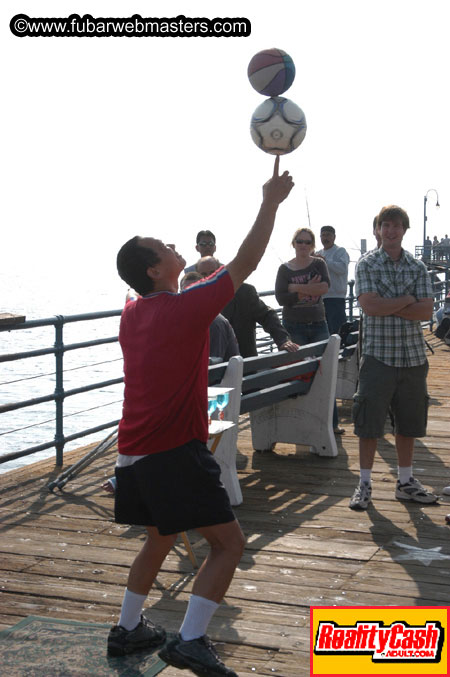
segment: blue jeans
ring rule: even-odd
[[[346,321],[345,298],[325,298],[323,300],[325,308],[327,322],[330,334],[337,334],[342,324]]]
[[[320,341],[327,340],[330,335],[327,323],[325,320],[317,322],[307,323],[283,320],[283,325],[290,335],[291,339],[296,343],[301,346]]]
[[[283,320],[283,325],[290,335],[291,339],[296,343],[301,346],[320,341],[327,340],[330,336],[327,323],[325,320],[317,322],[306,323]],[[335,400],[333,412],[333,428],[338,427],[338,416],[336,402]]]

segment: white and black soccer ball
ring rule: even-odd
[[[307,127],[305,116],[301,108],[292,101],[280,96],[268,98],[256,108],[252,116],[250,126],[251,137],[256,145],[265,152],[275,155],[281,155],[289,153],[296,149],[302,142],[305,136]]]

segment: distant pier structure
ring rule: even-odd
[[[435,301],[440,305],[450,291],[450,239],[447,237],[448,245],[445,241],[445,237],[435,245],[431,240],[427,243],[428,237],[424,245],[415,246],[415,257],[421,260],[426,264],[431,276],[435,293]]]

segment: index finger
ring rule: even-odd
[[[278,155],[276,155],[274,166],[273,178],[274,177],[278,177],[279,175],[279,170],[280,156]]]

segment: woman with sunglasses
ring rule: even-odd
[[[330,282],[329,274],[326,263],[322,258],[313,256],[315,248],[315,235],[309,228],[301,228],[295,232],[292,241],[296,256],[279,267],[275,287],[275,295],[278,302],[282,307],[282,323],[291,336],[293,341],[301,345],[328,339],[329,334],[322,297],[328,290]]]
[[[324,303],[322,297],[328,290],[330,282],[328,269],[324,258],[313,256],[315,248],[315,235],[309,228],[296,229],[292,241],[295,252],[295,257],[281,265],[278,270],[275,287],[275,294],[277,301],[282,307],[282,323],[294,342],[302,346],[311,343],[327,340],[330,336],[326,320]],[[333,427],[336,434],[344,432],[338,425],[337,408],[335,404],[333,415]]]

